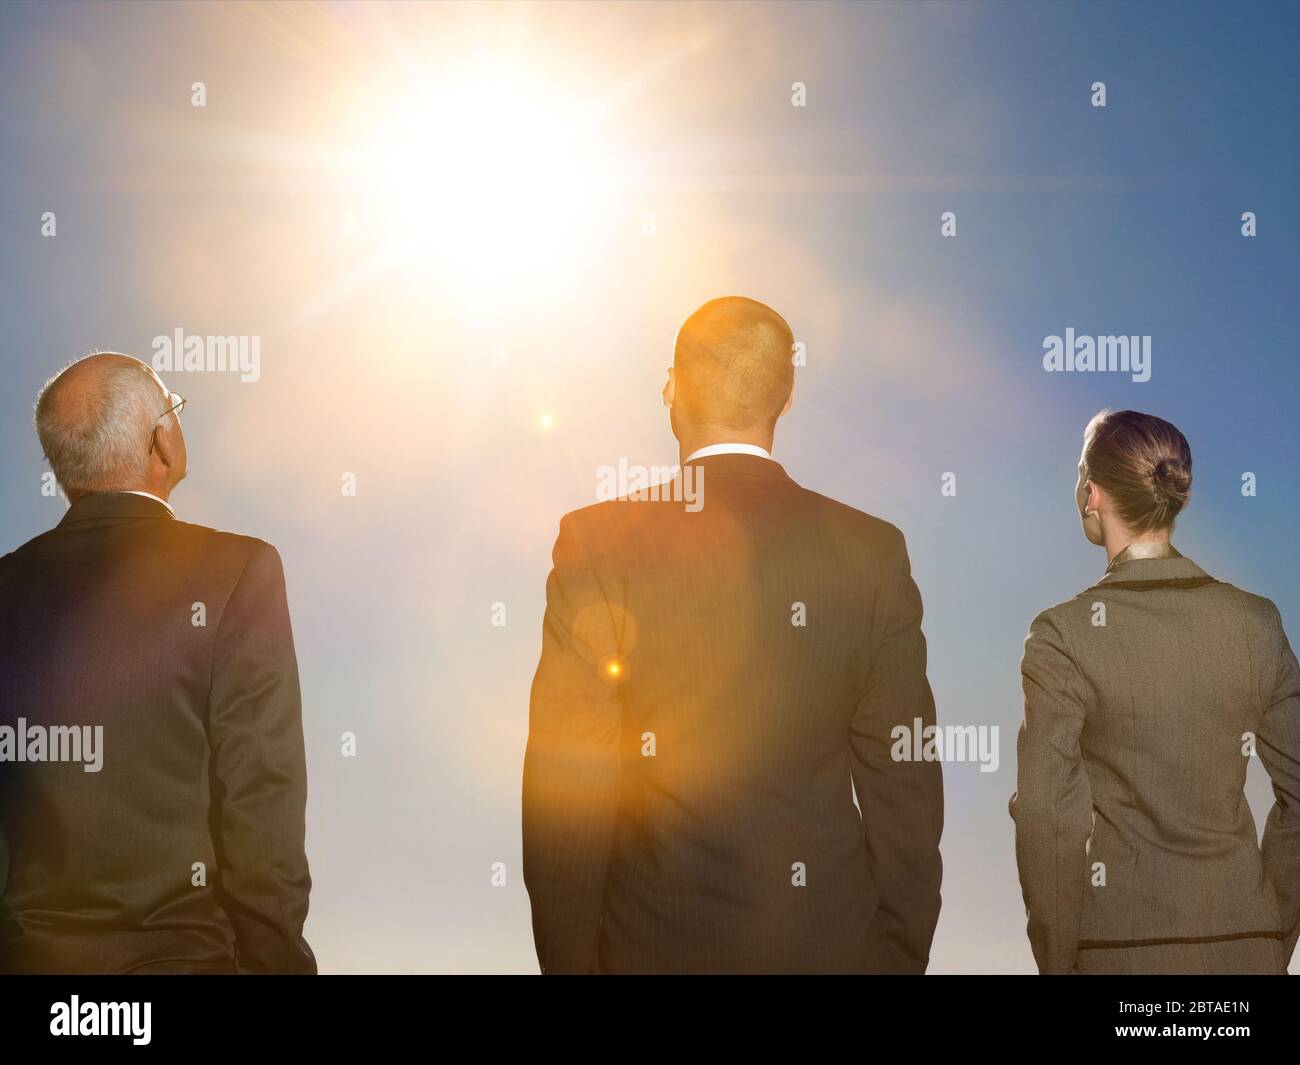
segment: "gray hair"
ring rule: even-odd
[[[146,364],[132,357],[104,352],[85,357],[103,359],[90,381],[68,384],[68,373],[86,360],[77,360],[46,382],[38,394],[35,410],[36,430],[46,459],[65,493],[124,490],[139,487],[148,472],[148,436],[159,413],[160,387]]]

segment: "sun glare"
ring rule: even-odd
[[[490,283],[497,288],[524,281],[544,289],[594,261],[617,198],[617,178],[589,103],[551,93],[544,80],[513,64],[479,64],[430,80],[365,95],[354,113],[349,196],[368,233],[398,269],[432,270],[464,284]]]

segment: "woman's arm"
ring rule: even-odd
[[[1086,845],[1092,831],[1092,796],[1080,753],[1079,739],[1084,721],[1084,708],[1079,689],[1077,670],[1063,630],[1044,611],[1032,623],[1021,665],[1026,714],[1017,739],[1018,782],[1009,808],[1015,823],[1017,861],[1028,918],[1028,935],[1041,974],[1069,973],[1074,967],[1087,872]]]
[[[1272,781],[1276,801],[1268,816],[1262,842],[1262,856],[1265,873],[1276,894],[1285,942],[1284,957],[1289,961],[1300,934],[1300,670],[1274,607],[1279,654],[1271,698],[1265,706],[1258,737],[1258,751]]]

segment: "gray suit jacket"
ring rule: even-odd
[[[1021,666],[1026,714],[1018,739],[1018,789],[1010,804],[1031,943],[1041,972],[1072,972],[1082,952],[1255,940],[1268,957],[1290,958],[1300,927],[1300,673],[1273,603],[1213,579],[1184,556],[1120,561],[1096,586],[1040,614],[1031,625]],[[1251,752],[1259,754],[1277,794],[1260,847],[1243,790]]]

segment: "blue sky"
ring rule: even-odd
[[[153,337],[174,331],[261,337],[261,380],[191,372],[167,380],[184,395],[193,474],[173,498],[181,517],[271,539],[284,554],[303,679],[311,784],[308,845],[316,883],[308,935],[327,971],[531,971],[535,965],[519,865],[518,785],[549,554],[560,514],[593,501],[601,464],[673,462],[676,452],[658,396],[677,324],[703,300],[735,291],[772,303],[808,349],[776,455],[800,483],[887,519],[904,529],[923,596],[939,720],[1001,727],[1000,771],[947,765],[946,894],[931,971],[1031,971],[1005,799],[1013,791],[1021,644],[1032,616],[1097,579],[1105,559],[1080,536],[1071,498],[1083,425],[1102,406],[1144,409],[1177,423],[1193,446],[1196,483],[1174,542],[1213,575],[1274,599],[1294,640],[1300,621],[1296,495],[1297,13],[1293,5],[964,4],[348,6],[5,5],[0,11],[0,304],[8,334],[0,355],[1,441],[11,475],[0,480],[0,544],[9,549],[59,520],[63,501],[43,497],[30,405],[44,378],[93,347],[148,355]],[[544,111],[583,113],[583,143],[563,160],[587,197],[576,212],[538,196],[544,166],[524,151],[492,155],[491,181],[545,217],[528,248],[473,240],[492,215],[464,178],[466,154],[433,139],[420,203],[391,204],[392,186],[356,184],[376,154],[343,118],[374,85],[405,100],[426,72],[457,71],[463,57],[519,72]],[[1152,336],[1152,377],[1044,373],[1042,340],[1065,331]],[[417,227],[418,213],[451,197],[457,230]],[[1249,794],[1261,822],[1269,791],[1256,765]],[[358,757],[339,757],[342,731],[358,733]],[[939,235],[943,211],[957,213],[956,237]],[[507,603],[507,626],[490,627],[492,603]],[[1106,83],[1107,107],[1089,105],[1093,82]],[[1242,212],[1256,213],[1258,236],[1241,236]],[[807,85],[807,107],[791,107],[792,83]],[[944,472],[957,474],[956,497],[939,495]],[[205,82],[207,107],[192,107],[193,82]],[[340,494],[345,472],[357,474],[356,498]],[[43,212],[56,213],[56,236],[41,236]],[[1240,494],[1245,471],[1259,480],[1255,498]],[[489,883],[495,861],[508,869],[505,888]]]

